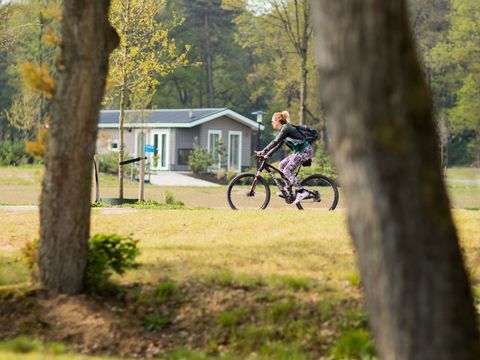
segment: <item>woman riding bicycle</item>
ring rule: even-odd
[[[308,196],[308,192],[304,190],[295,175],[296,170],[301,164],[309,159],[313,157],[313,148],[305,138],[295,127],[290,124],[290,117],[288,111],[282,111],[273,114],[271,122],[273,128],[280,131],[274,140],[272,140],[262,151],[256,151],[256,156],[267,158],[277,151],[284,142],[293,152],[279,163],[279,168],[284,174],[290,184],[286,185],[293,185],[297,190],[297,194],[293,204],[296,204]]]

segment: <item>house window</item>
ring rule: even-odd
[[[208,133],[208,150],[214,161],[213,167],[221,168],[221,154],[219,151],[219,145],[221,141],[221,131],[219,130],[209,130]]]
[[[241,171],[241,139],[242,133],[239,131],[229,131],[228,156],[228,167],[235,171]]]
[[[192,153],[193,149],[178,149],[178,155],[177,164],[180,165],[188,165],[188,158],[191,153]]]
[[[118,140],[113,140],[110,145],[111,152],[112,151],[118,152],[119,148]]]

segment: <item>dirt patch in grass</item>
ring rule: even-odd
[[[221,287],[191,281],[180,286],[173,295],[166,298],[159,298],[154,285],[130,285],[102,295],[65,296],[38,289],[1,291],[0,296],[0,339],[10,339],[22,336],[37,338],[44,342],[60,342],[80,353],[92,355],[104,354],[125,357],[140,357],[145,358],[164,355],[174,349],[185,348],[214,355],[228,353],[242,356],[258,351],[268,343],[283,342],[286,347],[301,340],[303,351],[314,358],[327,354],[337,337],[340,325],[350,321],[344,316],[346,306],[354,313],[360,309],[359,299],[325,298],[325,294],[312,293],[305,297],[290,294],[268,293],[263,287],[249,288]],[[313,328],[322,332],[322,336],[314,335]],[[293,334],[291,324],[298,324]],[[258,334],[251,329],[259,329]],[[324,305],[329,304],[328,311]]]

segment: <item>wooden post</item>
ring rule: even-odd
[[[94,154],[93,163],[93,169],[94,187],[94,195],[95,201],[96,203],[100,201],[99,187],[99,183],[98,170],[96,161],[96,157]]]
[[[143,154],[142,153],[142,157],[140,161],[140,167],[139,182],[139,186],[138,201],[144,201],[144,188],[145,168],[145,158]]]

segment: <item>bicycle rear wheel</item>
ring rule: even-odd
[[[237,176],[230,182],[227,192],[227,197],[230,207],[235,210],[256,209],[265,209],[269,203],[270,197],[270,189],[266,180],[259,176],[255,182],[255,174],[251,173],[245,173]]]
[[[309,196],[296,205],[298,209],[307,209],[330,210],[334,210],[338,203],[339,195],[337,187],[332,180],[325,176],[316,174],[317,175],[311,175],[301,182],[302,187],[309,192]]]

